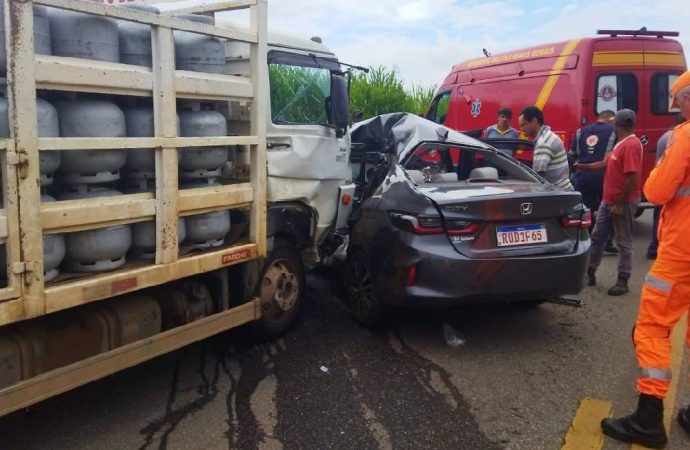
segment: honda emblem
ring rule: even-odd
[[[528,215],[532,214],[533,210],[533,204],[529,202],[525,202],[527,203],[522,203],[520,207],[521,213],[523,215]]]

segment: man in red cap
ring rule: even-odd
[[[616,419],[603,419],[601,426],[605,434],[621,441],[640,444],[652,448],[664,448],[668,441],[663,422],[663,400],[667,394],[671,379],[670,337],[672,329],[683,314],[690,310],[690,214],[690,120],[675,128],[670,138],[664,155],[650,175],[644,187],[646,198],[653,203],[663,206],[658,230],[659,244],[657,258],[645,280],[641,296],[640,308],[634,332],[635,350],[640,369],[637,381],[637,388],[640,393],[637,410],[631,415]],[[690,70],[681,75],[671,87],[674,105],[679,108],[684,117],[690,117]],[[680,410],[677,418],[681,427],[690,434],[690,406]],[[690,332],[685,338],[690,347]]]

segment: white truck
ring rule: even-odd
[[[112,5],[126,1],[37,0],[5,0],[3,30],[6,70],[0,101],[0,134],[5,101],[6,133],[0,139],[3,194],[0,215],[0,246],[4,251],[6,273],[0,291],[0,416],[225,330],[248,323],[260,337],[280,335],[294,322],[304,290],[304,270],[330,256],[342,242],[339,232],[346,225],[354,189],[349,159],[347,86],[335,55],[318,41],[266,33],[267,0],[220,0],[175,6],[163,1],[138,3],[167,3],[161,11]],[[249,26],[197,17],[237,9],[249,10]],[[100,22],[105,28],[91,35],[78,24]],[[225,158],[219,167],[207,164],[220,149]],[[132,40],[121,40],[124,29]]]

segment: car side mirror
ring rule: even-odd
[[[331,74],[331,92],[328,111],[329,123],[335,127],[338,137],[344,136],[349,123],[349,99],[346,79],[342,76],[337,74]]]

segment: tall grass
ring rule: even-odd
[[[423,114],[428,107],[436,90],[435,86],[425,87],[416,84],[411,89],[407,89],[397,70],[380,66],[371,68],[368,74],[360,73],[353,76],[350,94],[350,104],[352,112],[357,109],[361,110],[365,118],[372,117],[381,114],[393,112],[407,112],[417,114]]]

